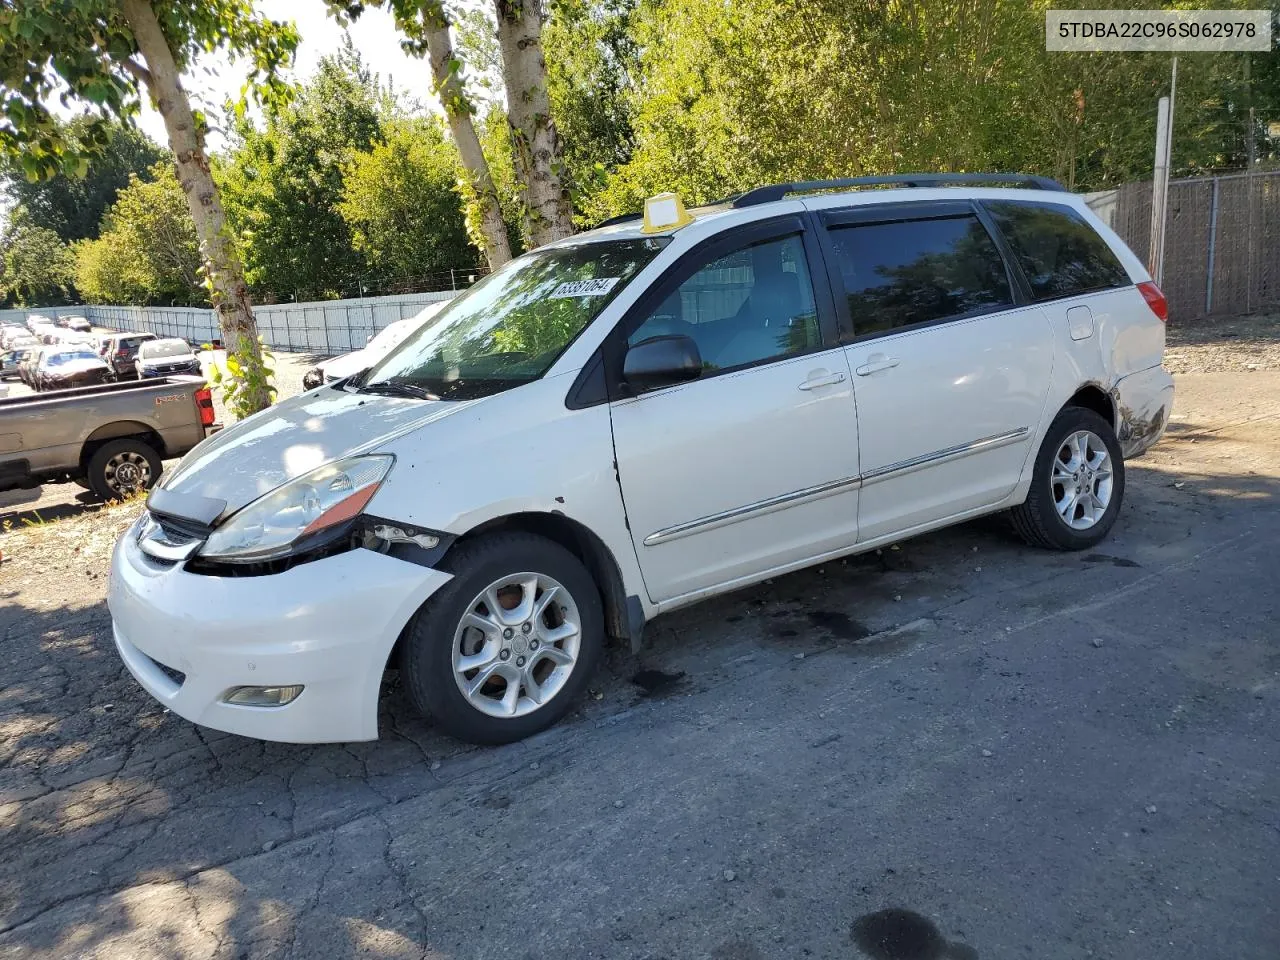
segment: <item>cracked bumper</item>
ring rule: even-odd
[[[179,716],[208,727],[259,739],[301,743],[376,740],[379,685],[390,651],[404,625],[423,602],[450,578],[448,574],[361,549],[305,564],[272,576],[227,578],[190,574],[180,565],[163,565],[140,553],[131,527],[117,542],[113,555],[108,599],[116,647],[130,673],[154,697]],[[290,705],[269,708],[232,705],[221,701],[228,688],[241,685],[267,686],[302,684],[305,689]]]
[[[1126,376],[1117,382],[1115,392],[1119,417],[1118,439],[1126,459],[1138,457],[1158,441],[1168,424],[1174,393],[1173,378],[1161,365]]]

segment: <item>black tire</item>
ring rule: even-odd
[[[406,627],[399,664],[404,685],[413,703],[451,736],[473,743],[489,745],[514,742],[551,726],[568,712],[586,687],[596,667],[605,640],[600,589],[582,563],[562,546],[541,537],[520,533],[498,533],[455,546],[441,564],[454,578],[426,601]],[[554,579],[569,592],[580,617],[579,651],[571,672],[548,702],[525,715],[505,718],[488,715],[470,703],[454,679],[453,646],[456,631],[473,598],[502,577],[519,572],[541,573]]]
[[[1081,407],[1069,406],[1060,411],[1049,427],[1035,461],[1032,480],[1026,501],[1009,512],[1016,532],[1030,545],[1060,550],[1081,550],[1093,547],[1106,537],[1118,516],[1125,489],[1125,468],[1122,452],[1111,425],[1094,411]],[[1111,497],[1103,514],[1091,527],[1082,530],[1071,527],[1057,511],[1050,481],[1055,457],[1064,442],[1072,433],[1086,429],[1101,439],[1106,447],[1112,466],[1112,486]]]
[[[118,500],[131,493],[151,489],[158,480],[162,471],[162,464],[158,453],[148,444],[135,438],[123,438],[108,442],[96,450],[89,461],[85,479],[89,490],[103,500]],[[145,476],[140,482],[133,484],[121,480],[117,475],[121,465],[113,463],[113,459],[122,456],[133,463],[136,468],[141,466],[139,459],[145,462],[147,469]]]

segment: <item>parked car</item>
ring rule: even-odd
[[[0,349],[8,350],[12,348],[12,341],[21,338],[25,338],[30,336],[29,330],[23,326],[15,324],[6,324],[0,327]]]
[[[0,380],[20,378],[19,366],[33,347],[17,347],[0,355]]]
[[[160,476],[163,459],[182,456],[216,428],[211,393],[202,378],[185,377],[100,385],[0,401],[0,435],[6,442],[0,448],[0,490],[71,480],[82,484],[103,499],[117,499],[130,493],[150,488]]]
[[[29,314],[25,322],[28,329],[34,331],[35,326],[41,324],[47,324],[51,323],[50,318],[42,314],[36,313]]]
[[[607,635],[638,644],[645,622],[658,614],[795,570],[1001,510],[1030,544],[1069,551],[1094,547],[1112,528],[1125,492],[1125,460],[1143,453],[1165,430],[1174,384],[1162,367],[1167,303],[1138,258],[1083,203],[1051,180],[949,174],[770,186],[689,214],[670,193],[647,201],[645,216],[568,238],[518,257],[462,295],[354,382],[345,381],[288,399],[205,442],[151,493],[146,513],[116,544],[109,595],[116,645],[131,674],[175,713],[207,726],[268,740],[343,741],[375,738],[380,676],[392,664],[413,702],[452,735],[487,744],[523,738],[560,718],[587,686]]]
[[[35,389],[35,370],[41,355],[46,348],[41,344],[37,344],[28,350],[24,357],[19,361],[18,368],[19,379],[30,388]]]
[[[344,379],[372,366],[411,334],[433,319],[448,302],[431,303],[414,316],[391,323],[376,334],[369,337],[366,347],[325,361],[308,370],[303,376],[303,388],[309,390],[324,384]]]
[[[153,333],[134,333],[122,333],[113,335],[106,354],[104,358],[117,378],[124,379],[136,376],[136,356],[138,348],[143,343],[157,338]]]
[[[34,369],[33,384],[37,391],[53,390],[92,385],[109,381],[111,377],[110,370],[106,363],[89,349],[72,345],[62,345],[42,350]]]
[[[69,315],[64,317],[59,318],[59,325],[73,331],[84,333],[88,333],[92,331],[92,326],[89,320],[83,316],[73,315]]]
[[[192,347],[184,340],[177,338],[164,338],[146,341],[139,346],[136,356],[136,367],[140,378],[182,374],[201,374],[200,362]]]

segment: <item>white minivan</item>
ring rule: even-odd
[[[204,441],[165,477],[114,551],[109,598],[116,646],[133,676],[172,711],[199,724],[263,739],[304,742],[375,739],[383,670],[397,667],[411,699],[449,733],[479,743],[509,742],[553,724],[585,689],[608,636],[638,644],[645,622],[661,613],[803,567],[996,511],[1009,511],[1017,531],[1035,546],[1077,550],[1095,545],[1115,523],[1125,489],[1125,463],[1159,439],[1168,419],[1174,384],[1162,365],[1166,302],[1140,262],[1079,198],[1043,178],[984,175],[919,176],[769,186],[690,213],[669,193],[649,200],[644,213],[529,252],[477,284],[371,368],[285,401]]]

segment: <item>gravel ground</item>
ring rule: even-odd
[[[1173,373],[1204,373],[1233,371],[1280,370],[1280,313],[1269,313],[1223,320],[1204,320],[1187,323],[1170,322],[1167,333],[1167,347],[1163,365]]]
[[[201,729],[168,713],[137,687],[114,654],[103,596],[110,543],[137,507],[117,507],[0,535],[0,861],[0,958],[352,957],[762,960],[767,957],[889,960],[1220,957],[1272,960],[1280,953],[1280,605],[1280,509],[1280,371],[1178,373],[1176,416],[1164,441],[1129,468],[1126,506],[1112,535],[1097,551],[1064,555],[1021,547],[996,518],[908,541],[896,548],[794,574],[654,621],[640,657],[612,650],[582,707],[550,732],[509,747],[477,750],[447,739],[414,715],[392,676],[375,743],[307,747],[267,744]]]

